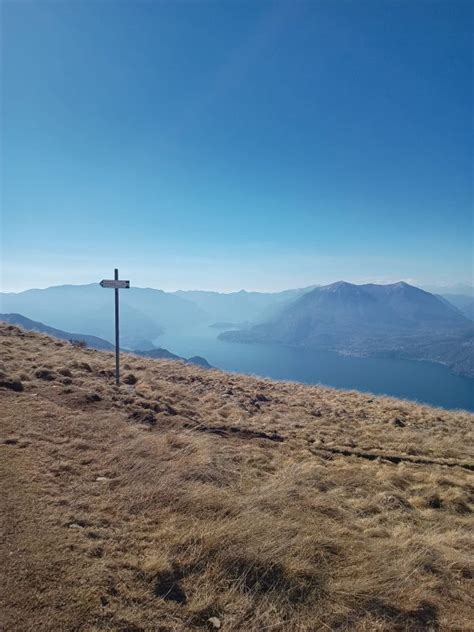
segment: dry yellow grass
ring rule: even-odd
[[[74,348],[69,344],[0,324],[1,362],[0,366],[2,507],[3,526],[1,596],[1,630],[170,631],[218,629],[225,631],[408,630],[471,630],[471,572],[473,479],[471,445],[472,414],[451,412],[392,399],[210,371],[174,362],[124,356],[125,374],[135,376],[137,383],[114,387],[112,354]]]

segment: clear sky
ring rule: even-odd
[[[338,280],[387,282],[403,279],[420,284],[472,282],[473,268],[472,3],[468,1],[289,1],[151,2],[2,0],[2,12],[2,287],[6,290],[95,281],[110,275],[115,264],[136,285],[168,289],[273,290]]]

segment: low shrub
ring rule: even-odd
[[[87,344],[85,340],[72,340],[72,338],[69,342],[73,347],[83,349],[87,348]]]

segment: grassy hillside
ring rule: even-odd
[[[71,342],[73,340],[79,343],[83,342],[87,346],[101,350],[114,350],[114,345],[107,341],[98,337],[86,334],[68,332],[51,327],[43,323],[29,319],[22,315],[17,313],[9,314],[4,314],[0,313],[0,322],[3,322],[16,325],[24,329],[46,334],[55,338]]]
[[[211,371],[177,362],[124,356],[124,385],[118,389],[112,384],[113,354],[74,348],[68,343],[0,324],[0,364],[1,466],[3,523],[0,625],[1,630],[172,631],[219,629],[224,631],[407,630],[471,630],[472,592],[469,552],[472,548],[473,464],[469,438],[474,416],[463,412],[450,412],[391,399]]]

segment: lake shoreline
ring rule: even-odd
[[[474,381],[470,376],[458,375],[444,364],[427,359],[381,357],[344,352],[262,342],[248,343],[222,341],[209,330],[197,329],[186,334],[162,335],[155,342],[182,356],[199,355],[205,357],[212,366],[224,371],[305,384],[317,384],[341,390],[351,390],[403,399],[449,410],[466,410],[474,413]]]

